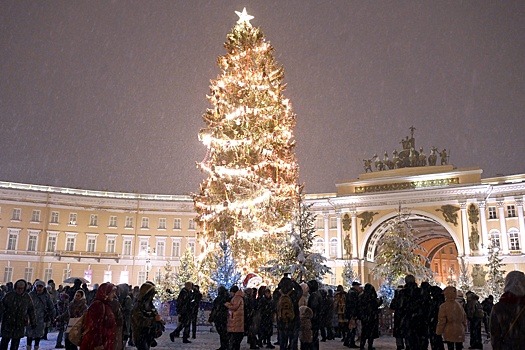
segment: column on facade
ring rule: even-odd
[[[516,200],[517,209],[518,213],[519,227],[520,232],[519,236],[519,240],[522,253],[524,253],[525,255],[525,224],[524,220],[523,203],[523,198],[519,196]]]
[[[329,258],[330,257],[330,253],[329,246],[330,248],[329,235],[329,217],[328,213],[324,213],[324,253],[325,257]]]
[[[486,215],[486,204],[484,201],[478,203],[479,205],[480,218],[481,230],[482,248],[482,252],[483,254],[487,254],[489,245],[490,245],[488,234]]]
[[[461,222],[463,235],[464,255],[469,255],[471,254],[469,241],[469,229],[468,224],[467,213],[466,202],[462,202],[460,203],[461,213]]]
[[[341,212],[339,209],[337,212],[336,210],[337,230],[337,252],[336,256],[338,260],[343,258],[343,246],[342,241],[343,243],[342,231]]]
[[[356,211],[352,211],[351,216],[352,214],[352,223],[351,227],[352,233],[352,257],[357,259],[358,257],[359,259],[358,252],[357,232],[357,213]]]
[[[506,221],[504,207],[504,202],[501,200],[497,202],[498,210],[498,214],[500,225],[500,238],[502,253],[506,255],[509,254],[509,246],[507,230],[506,225]]]

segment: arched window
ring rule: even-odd
[[[520,249],[519,235],[519,231],[518,229],[513,227],[514,228],[510,228],[508,232],[509,244],[509,249],[512,251],[519,251]]]
[[[324,254],[324,242],[323,238],[319,237],[318,236],[315,240],[314,245],[314,251],[320,254]]]
[[[494,229],[489,231],[489,247],[493,242],[494,246],[500,248],[500,232],[497,230]]]
[[[338,242],[337,238],[331,238],[330,241],[329,253],[330,257],[334,258],[337,257],[337,248]]]

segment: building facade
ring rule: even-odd
[[[493,240],[498,246],[507,271],[516,269],[525,270],[525,224],[523,206],[525,195],[525,174],[487,179],[481,179],[482,170],[477,168],[457,169],[450,165],[404,168],[361,174],[358,179],[336,184],[336,193],[307,195],[307,199],[316,215],[317,236],[313,246],[328,259],[328,264],[334,273],[327,276],[324,282],[333,285],[342,283],[342,272],[348,261],[363,281],[375,282],[371,271],[375,265],[375,257],[387,224],[403,210],[418,231],[417,240],[424,249],[436,281],[444,284],[448,281],[458,279],[461,261],[465,263],[473,273],[479,273],[479,266],[486,264],[489,243]],[[83,277],[95,284],[107,281],[137,285],[162,273],[168,261],[177,270],[181,257],[188,248],[198,255],[201,249],[196,238],[195,214],[191,196],[135,194],[74,189],[4,182],[0,182],[0,277],[3,283],[21,278],[31,281],[36,279],[62,281],[71,277]]]

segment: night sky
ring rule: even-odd
[[[245,8],[273,46],[278,63],[284,67],[287,86],[284,95],[291,101],[298,120],[295,133],[301,182],[305,183],[307,193],[335,192],[336,182],[357,178],[363,171],[363,159],[401,148],[400,141],[415,127],[416,148],[423,147],[428,156],[430,146],[450,149],[450,162],[457,167],[482,167],[483,177],[525,173],[525,1],[243,1],[2,1],[0,7],[0,180],[86,189],[147,193],[188,194],[195,192],[204,176],[194,165],[205,156],[205,149],[196,136],[204,124],[201,117],[208,106],[209,81],[220,73],[215,59],[225,53],[223,42],[238,18],[235,12]]]

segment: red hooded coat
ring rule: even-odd
[[[84,320],[83,329],[85,333],[82,338],[82,341],[80,345],[80,350],[114,350],[115,346],[116,331],[117,329],[116,320],[110,305],[109,295],[116,288],[112,283],[104,283],[99,286],[95,299],[88,309]]]

